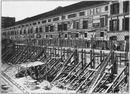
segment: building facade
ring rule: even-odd
[[[109,4],[110,12],[109,10],[108,21],[108,28],[109,26],[108,31],[108,33],[107,33],[110,40],[117,40],[121,41],[119,40],[124,40],[128,39],[129,35],[128,37],[129,33],[129,1],[122,1],[120,2],[114,2]]]
[[[122,48],[122,49],[129,48],[129,15],[130,17],[129,12],[129,1],[122,1],[118,2],[110,2],[109,4],[109,8],[110,12],[109,10],[108,21],[108,28],[109,26],[107,36],[109,40],[115,41],[119,41],[117,44],[123,47]]]
[[[40,18],[35,20],[30,20],[32,18],[29,18],[28,18],[24,20],[17,22],[16,23],[14,26],[6,28],[3,29],[3,33],[6,33],[6,35],[13,39],[20,39],[18,38],[22,36],[25,37],[31,36],[32,38],[36,36],[36,37],[43,38],[57,38],[62,31],[62,36],[65,38],[82,38],[90,40],[90,39],[93,34],[93,36],[95,35],[98,37],[100,37],[100,31],[101,31],[105,32],[107,29],[107,24],[108,6],[108,2],[101,1],[96,4],[97,1],[84,1],[75,5],[71,5],[67,7],[61,8],[63,7],[59,7],[52,11],[52,12],[65,10],[70,8],[71,9],[65,12],[59,13],[58,13],[55,15],[49,15],[48,17],[44,18],[38,17]],[[91,6],[89,5],[88,7],[88,4],[87,5],[83,7],[81,7],[82,5],[87,3],[92,3],[91,4]],[[81,5],[78,7],[80,7],[82,8],[79,8],[74,9],[76,5]],[[100,21],[101,23],[101,29],[100,26]],[[46,13],[42,14],[45,15]],[[29,20],[31,21],[25,21],[28,20]],[[35,17],[31,17],[33,18]]]
[[[93,38],[97,40],[113,40],[114,38],[119,41],[124,40],[124,39],[128,40],[129,36],[128,37],[129,29],[129,1],[84,1],[64,7],[58,7],[55,9],[51,11],[22,20],[15,23],[15,25],[7,28],[2,28],[3,35],[14,40],[21,40],[30,38],[31,39],[38,39],[38,40],[46,38],[47,39],[63,38],[66,39],[79,39],[90,40]]]

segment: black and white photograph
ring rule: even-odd
[[[129,33],[130,1],[128,0],[88,0],[84,1],[80,0],[41,0],[2,0],[1,3],[1,72],[1,93],[55,93],[96,93],[94,94],[116,93],[123,94],[121,93],[129,94],[129,66],[130,60],[129,44],[129,40],[130,31]]]

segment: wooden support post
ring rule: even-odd
[[[103,60],[102,59],[102,51],[100,51],[100,62],[101,64]]]
[[[48,69],[48,63],[46,67],[46,72],[44,73],[47,73]],[[45,77],[46,81],[47,79],[47,74]]]
[[[67,49],[67,58],[69,55],[69,49]]]
[[[64,57],[63,59],[65,60],[65,48],[63,49]]]
[[[94,57],[95,54],[93,49],[92,54],[93,52],[93,58],[92,67],[95,68],[95,55]]]
[[[54,58],[54,44],[52,49],[53,55]]]
[[[116,71],[118,75],[118,58],[117,53],[115,59],[116,67]]]
[[[113,52],[111,56],[111,64],[113,64],[112,68],[111,69],[111,74],[112,72],[111,76],[111,80],[112,82],[114,78],[114,74],[117,74],[117,67],[116,60],[116,56],[114,54],[116,53]]]
[[[119,60],[120,64],[120,68],[121,66],[121,53],[119,54],[120,62]]]
[[[83,52],[83,48],[81,51],[81,59],[82,63],[81,61],[82,65],[82,70],[84,67],[84,61]]]
[[[117,72],[118,68],[117,70],[118,66],[117,57],[115,53],[114,56],[114,74],[117,74]]]
[[[52,49],[50,46],[50,59],[52,56],[51,49]]]
[[[117,74],[117,67],[116,60],[116,56],[114,52],[112,53],[112,57],[113,61],[112,59],[113,67],[113,74]]]
[[[67,58],[71,55],[71,51],[69,47],[68,52],[68,54]],[[67,62],[71,62],[71,58],[70,60]]]
[[[87,61],[86,58],[86,50],[84,50],[84,65],[85,67],[87,62],[85,61]]]
[[[92,50],[90,50],[90,59],[91,65],[90,63],[90,68],[92,68],[92,58],[93,60],[92,56],[93,58],[92,54]]]
[[[54,57],[56,57],[56,48],[54,48]]]
[[[59,56],[60,53],[60,48],[58,46],[58,58],[60,55]]]
[[[127,73],[128,75],[127,70],[129,70],[129,67],[127,66],[129,66],[127,61],[128,59],[128,52],[125,52],[125,65],[126,67],[125,72],[126,78],[125,79],[125,83],[127,83],[127,78],[128,76]]]
[[[105,53],[103,51],[103,62],[105,59]]]
[[[112,82],[114,78],[114,64],[111,69],[111,74],[110,79],[111,77],[110,82]],[[113,64],[114,58],[113,59],[113,54],[112,52],[111,59],[111,64]]]

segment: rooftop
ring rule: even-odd
[[[69,12],[84,8],[88,8],[93,6],[98,5],[104,4],[109,2],[111,1],[81,1],[81,2],[73,4],[68,6],[62,7],[60,6],[52,10],[38,15],[26,18],[22,20],[16,22],[15,25],[23,24],[31,21],[37,20],[41,18],[46,18],[52,16],[63,14],[67,12]]]

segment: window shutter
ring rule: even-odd
[[[76,21],[76,29],[79,29],[79,21]]]
[[[110,27],[110,31],[112,31],[112,21],[111,19],[109,23]]]
[[[48,26],[45,26],[45,32],[48,32]]]
[[[80,19],[79,26],[80,29],[84,28],[83,27],[83,19]]]
[[[73,21],[73,29],[77,28],[76,27],[76,21]]]
[[[83,23],[83,29],[87,29],[88,27],[88,20],[84,20]]]
[[[127,30],[128,32],[129,28],[129,18],[126,18],[125,21],[125,30]]]
[[[100,18],[100,23],[101,25],[99,26],[104,27],[104,18]]]
[[[55,26],[55,31],[59,30],[58,29],[58,23],[55,23],[54,28]]]
[[[122,30],[125,30],[125,26],[124,19],[122,19]]]
[[[30,34],[30,29],[28,29],[28,34]]]
[[[36,28],[36,33],[38,33],[38,28]]]
[[[117,32],[119,29],[119,19],[117,19]]]
[[[123,13],[125,13],[126,9],[126,4],[127,3],[123,2]]]
[[[125,13],[129,12],[129,1],[124,1],[123,4],[123,13]]]
[[[31,35],[33,32],[33,28],[31,28],[30,31]]]
[[[110,8],[110,14],[113,14],[113,5],[111,5]]]
[[[119,14],[119,3],[117,3],[117,14]]]
[[[130,13],[129,12],[129,5],[130,1],[125,1],[127,2],[126,7],[127,5],[126,12]]]
[[[107,21],[108,18],[108,15],[105,15],[105,26],[107,26],[108,19]]]
[[[60,24],[62,23],[58,24],[58,31],[61,31],[62,29],[62,24]]]
[[[84,33],[84,37],[87,38],[87,33]]]
[[[104,32],[100,32],[100,37],[104,37]]]

